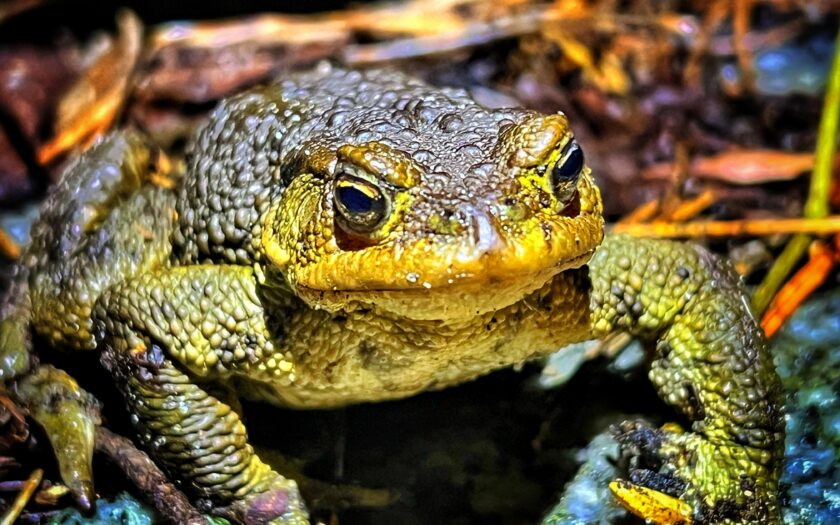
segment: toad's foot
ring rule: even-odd
[[[237,404],[222,386],[204,382],[194,382],[170,360],[165,358],[157,345],[145,351],[142,346],[121,350],[122,340],[115,339],[103,356],[103,364],[114,374],[123,390],[134,421],[140,431],[139,439],[157,460],[195,496],[199,510],[246,525],[268,524],[289,525],[307,524],[307,512],[294,481],[285,478],[273,470],[256,455],[247,440],[245,429],[237,412]]]
[[[308,525],[309,522],[301,501],[295,482],[279,476],[267,484],[265,491],[257,493],[244,499],[238,500],[226,507],[215,508],[211,510],[212,514],[224,517],[245,525],[262,525],[266,524],[279,525]],[[271,472],[266,471],[267,478],[272,478]]]
[[[674,425],[667,425],[661,429],[654,429],[641,422],[627,422],[613,429],[624,453],[630,456],[630,482],[618,480],[610,486],[621,503],[631,512],[652,522],[664,525],[712,523],[730,524],[737,523],[764,524],[774,522],[776,509],[776,495],[765,486],[758,485],[751,480],[773,479],[773,473],[767,468],[769,451],[725,442],[715,442],[698,434],[683,431]]]
[[[86,510],[92,509],[95,501],[92,472],[92,459],[96,426],[100,423],[99,404],[90,394],[86,392],[66,373],[49,365],[42,365],[18,383],[14,392],[16,400],[27,408],[30,416],[43,428],[55,453],[62,479],[67,485],[80,507]]]
[[[141,442],[164,468],[196,497],[198,509],[249,525],[270,523],[293,525],[308,523],[306,509],[295,482],[282,476],[262,461],[248,441],[247,432],[238,412],[238,403],[227,384],[236,373],[244,374],[258,363],[261,356],[273,356],[275,347],[265,323],[266,315],[260,303],[256,280],[250,268],[221,265],[207,265],[171,269],[142,275],[110,288],[98,301],[95,314],[104,324],[102,363],[113,375],[123,393]],[[283,432],[282,421],[275,430]]]

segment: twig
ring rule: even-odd
[[[8,480],[6,481],[0,482],[0,492],[14,492],[22,490],[26,485],[26,480]]]
[[[611,233],[623,233],[634,236],[670,238],[720,237],[743,236],[759,236],[796,233],[822,235],[840,232],[840,214],[819,219],[803,219],[799,218],[779,219],[759,219],[724,221],[699,221],[683,223],[622,223],[612,225],[610,229]]]
[[[16,525],[40,525],[44,523],[50,523],[51,519],[59,515],[63,511],[57,510],[45,510],[47,511],[31,512],[26,512],[22,513]]]
[[[667,221],[683,222],[694,218],[716,201],[717,197],[716,193],[712,190],[706,188],[702,193],[695,197],[681,202],[675,205],[673,209],[667,214]]]
[[[808,198],[804,210],[804,216],[811,219],[828,215],[832,166],[835,154],[838,128],[840,117],[840,32],[838,32],[832,66],[827,85],[817,142],[815,165],[812,174]],[[756,315],[762,314],[779,288],[810,245],[810,238],[801,233],[791,239],[753,296],[752,303],[753,310]]]
[[[103,453],[114,461],[143,493],[162,516],[166,517],[174,523],[184,524],[205,525],[207,521],[198,510],[194,508],[185,495],[170,482],[165,475],[144,452],[137,449],[129,440],[110,431],[100,426],[96,431],[95,446],[97,452]]]
[[[812,246],[810,259],[780,290],[774,298],[761,321],[761,325],[767,337],[772,337],[805,299],[824,282],[837,262],[837,253],[823,241],[815,241]]]
[[[712,36],[725,19],[729,10],[728,5],[728,1],[722,0],[716,0],[706,9],[701,27],[686,63],[683,75],[686,85],[691,86],[699,86],[702,73],[701,61],[708,52],[712,41]],[[732,42],[728,38],[726,42]]]
[[[753,0],[735,0],[733,8],[733,45],[741,73],[741,79],[740,86],[742,90],[749,92],[753,91],[755,83],[755,71],[752,64],[752,56],[745,44],[746,36],[749,32],[750,16],[752,12]]]
[[[660,203],[658,199],[654,199],[640,205],[635,209],[620,219],[617,224],[628,224],[644,222],[652,219],[659,213]]]
[[[500,40],[538,33],[546,24],[552,28],[565,27],[571,29],[586,26],[595,30],[617,33],[630,24],[674,31],[659,17],[615,14],[586,9],[576,5],[570,8],[565,7],[562,2],[538,5],[525,11],[510,8],[524,5],[516,1],[506,2],[482,0],[461,2],[457,0],[436,3],[425,0],[404,3],[404,8],[359,9],[346,16],[346,23],[357,32],[382,36],[408,35],[409,36],[380,43],[349,45],[340,56],[343,63],[358,66],[452,52],[487,44]],[[469,5],[482,8],[493,8],[492,15],[472,20],[458,13]]]
[[[660,199],[661,204],[658,219],[667,221],[673,209],[679,205],[681,201],[681,189],[686,178],[687,178],[690,161],[689,149],[685,140],[678,140],[675,146],[674,162],[668,178],[670,182],[665,192]]]
[[[545,11],[535,11],[482,23],[473,23],[450,33],[427,35],[396,40],[384,43],[351,45],[342,53],[342,61],[350,65],[358,66],[446,53],[487,44],[499,40],[536,32],[540,23],[545,17]]]
[[[796,39],[808,25],[807,19],[795,19],[772,27],[762,31],[754,30],[746,34],[740,43],[748,53],[755,53],[768,48],[776,47],[788,41]],[[735,54],[734,42],[732,36],[728,34],[712,37],[708,46],[708,52],[711,56],[720,57],[729,57]],[[724,0],[724,4],[729,4],[729,0]]]
[[[757,317],[762,315],[777,291],[785,281],[792,270],[799,262],[811,243],[811,236],[801,233],[792,237],[768,271],[766,275],[753,294],[751,305],[754,313]]]
[[[30,475],[22,489],[18,494],[10,508],[6,512],[0,519],[0,525],[12,525],[16,521],[38,486],[40,485],[43,475],[43,470],[39,469],[35,469]]]

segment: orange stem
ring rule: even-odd
[[[768,337],[775,335],[784,323],[811,293],[824,282],[837,262],[837,253],[823,241],[816,241],[812,245],[809,261],[779,290],[768,308],[761,321],[761,325]]]
[[[792,218],[774,219],[756,219],[725,221],[706,220],[681,223],[615,223],[610,228],[611,233],[622,233],[634,236],[668,238],[726,237],[737,236],[760,236],[782,234],[805,233],[816,235],[834,234],[840,231],[840,216],[835,215],[827,217],[815,219]]]

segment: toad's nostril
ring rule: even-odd
[[[465,203],[458,206],[443,210],[432,216],[429,224],[433,232],[439,235],[449,236],[457,238],[467,253],[463,254],[471,258],[502,249],[506,244],[499,221],[495,214],[490,211],[469,203]]]
[[[471,205],[464,205],[459,210],[459,215],[463,218],[467,228],[468,237],[472,242],[473,247],[480,253],[486,253],[500,249],[504,247],[505,243],[499,229],[498,220],[490,213]]]

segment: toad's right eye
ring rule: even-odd
[[[370,232],[380,225],[390,212],[390,203],[388,197],[380,188],[370,181],[345,173],[340,173],[336,179],[334,193],[335,208],[339,212],[342,224],[352,231],[363,233]]]
[[[551,183],[555,194],[561,202],[567,201],[574,192],[576,185],[584,166],[584,156],[582,150],[573,138],[564,147],[559,158],[551,170]]]

